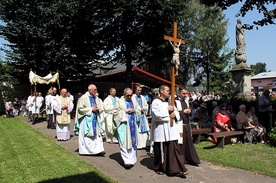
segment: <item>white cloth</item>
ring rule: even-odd
[[[104,119],[103,121],[104,127],[106,138],[106,142],[112,142],[110,141],[116,142],[118,141],[113,137],[114,132],[113,130],[115,127],[113,121],[113,111],[115,107],[117,102],[119,99],[118,97],[114,97],[110,95],[104,100],[103,104],[104,112]],[[115,100],[115,102],[113,105],[113,100]]]
[[[128,114],[124,111],[128,108],[126,108],[125,98],[121,97],[118,101],[114,110],[114,119],[117,124],[118,129],[117,130],[118,139],[119,143],[121,156],[125,164],[129,164],[134,165],[137,161],[137,146],[133,147],[132,148],[132,143],[131,130],[129,126]],[[136,110],[135,118],[136,118],[135,122],[135,126],[134,126],[136,134],[136,143],[138,146],[139,142],[137,136],[137,124],[136,122],[137,118],[136,114],[140,115],[140,107],[136,101],[132,99],[134,109]]]
[[[173,126],[170,126],[170,116],[168,110],[168,102],[164,101],[159,100],[161,99],[154,99],[152,103],[152,108],[151,112],[152,116],[151,129],[151,139],[155,142],[165,142],[169,141],[178,140],[180,137],[177,125],[176,126],[175,121]],[[179,114],[176,108],[174,106],[174,112],[176,116],[176,119],[179,120],[180,118]]]
[[[61,124],[57,124],[56,128],[57,138],[59,140],[69,140],[70,138],[70,124],[65,125]]]
[[[63,115],[63,116],[65,115],[65,118],[67,118],[67,121],[70,123],[70,113],[73,109],[74,106],[71,100],[66,97],[65,99],[61,96],[57,96],[59,97],[56,97],[52,104],[53,108],[56,112],[56,117],[57,123],[56,130],[57,136],[57,140],[69,140],[70,138],[70,124],[66,124],[58,124],[60,119],[59,116]],[[66,104],[68,107],[66,111],[67,111],[67,113],[65,114],[63,113],[66,112],[63,110],[62,109],[63,102],[66,102]]]
[[[74,97],[75,96],[71,95],[69,97],[73,103],[74,100]]]
[[[27,100],[27,102],[26,106],[28,107],[28,111],[32,111],[33,105],[34,96],[30,95]]]
[[[83,121],[83,117],[87,116],[91,118],[92,110],[92,105],[91,107],[89,96],[90,96],[89,92],[86,92],[80,99],[79,97],[78,104],[76,110],[75,124],[80,122],[78,133],[79,139],[78,137],[79,147],[79,154],[82,155],[91,155],[98,154],[104,151],[103,143],[101,134],[101,130],[97,123],[97,136],[93,137],[87,137],[84,132],[85,130],[85,124]],[[100,117],[103,110],[103,104],[102,100],[97,97],[96,98],[96,102],[97,106],[99,109],[99,113]]]
[[[41,96],[36,97],[38,98],[38,101],[41,105],[41,107],[44,101],[44,98]]]
[[[51,95],[47,95],[45,98],[46,112],[48,114],[53,114],[54,111],[52,106],[54,99],[55,101],[56,96]]]
[[[40,113],[40,109],[43,103],[44,98],[42,97],[33,97],[33,100],[31,101],[32,109],[32,113],[35,114],[39,114]]]
[[[45,97],[45,104],[46,110],[46,114],[50,114],[51,109],[50,111],[51,106],[50,108],[49,103],[50,102],[48,102],[51,95],[49,94],[48,93]]]
[[[139,142],[137,146],[137,149],[141,149],[146,147],[148,143],[149,139],[149,126],[146,114],[148,113],[148,108],[149,108],[146,98],[144,96],[140,95],[141,96],[142,104],[141,109],[143,109],[145,110],[143,114],[141,112],[141,115],[140,120],[142,120],[141,118],[144,118],[146,122],[147,130],[146,132],[141,132],[141,128],[140,127],[142,126],[138,125],[137,128],[138,126],[138,135],[137,133],[138,142]],[[138,95],[134,94],[132,97],[132,100],[137,100],[136,97]],[[138,100],[137,103],[139,104]]]
[[[141,149],[147,147],[149,143],[149,132],[141,133],[140,131],[137,136],[138,142],[139,142],[137,146],[137,149]],[[139,128],[138,129],[139,131]]]
[[[82,155],[95,155],[100,153],[104,151],[103,143],[101,135],[99,133],[97,136],[93,137],[86,137],[84,133],[84,124],[86,123],[81,122],[80,125],[79,136],[78,140],[79,144],[79,154]]]
[[[114,121],[116,122],[117,130],[118,140],[122,142],[123,147],[127,148],[128,149],[132,148],[132,140],[130,130],[131,130],[129,126],[128,116],[129,115],[125,112],[126,108],[127,110],[125,100],[123,95],[118,101],[114,110]],[[140,116],[140,107],[136,101],[134,100],[132,100],[134,106],[135,112],[136,110],[135,117],[135,128],[137,144],[139,144],[139,142],[137,139],[137,132],[138,134],[137,125],[137,118],[140,118],[137,116]]]
[[[137,161],[137,147],[133,147],[129,149],[124,148],[120,143],[120,148],[121,156],[123,160],[125,165],[128,164],[134,165]]]
[[[42,84],[47,84],[56,82],[59,83],[59,74],[58,72],[53,75],[50,72],[47,76],[43,77],[40,76],[31,71],[30,70],[29,77],[30,82],[32,85],[37,83]]]
[[[179,132],[180,135],[181,133],[179,140],[178,138],[178,143],[181,144],[183,144],[183,120],[180,118],[177,122],[176,124]],[[176,104],[177,111],[181,111],[183,110],[182,108],[181,101],[179,100],[175,100],[175,104]],[[188,106],[189,106],[186,101],[185,101],[187,105]]]

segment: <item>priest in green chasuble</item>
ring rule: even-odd
[[[119,99],[114,110],[114,120],[117,126],[116,132],[115,132],[114,136],[118,139],[120,148],[121,156],[124,162],[125,169],[129,169],[132,168],[137,161],[137,146],[139,142],[138,141],[137,135],[138,131],[137,121],[139,121],[140,115],[140,107],[138,103],[134,100],[132,98],[133,90],[127,87],[124,91],[124,95]]]

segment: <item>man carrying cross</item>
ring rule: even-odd
[[[151,111],[152,117],[151,130],[151,138],[154,142],[154,169],[157,174],[166,174],[169,176],[178,176],[182,178],[186,178],[188,171],[184,164],[184,157],[182,152],[178,144],[178,139],[180,138],[178,129],[177,124],[170,125],[170,119],[175,120],[175,119],[179,120],[180,118],[179,114],[175,106],[172,105],[169,101],[170,91],[169,87],[165,85],[161,85],[159,89],[160,97],[153,100],[152,105]]]
[[[154,142],[154,168],[156,173],[161,174],[174,175],[178,176],[182,178],[186,178],[188,171],[184,164],[184,157],[178,144],[178,139],[180,138],[177,125],[175,124],[175,120],[179,120],[179,114],[177,110],[174,105],[175,95],[175,65],[172,66],[171,96],[171,100],[169,100],[170,95],[170,91],[169,87],[165,85],[161,85],[159,89],[160,96],[153,100],[151,109],[152,119],[151,138]],[[176,38],[177,36],[177,25],[174,21],[174,37],[164,36],[164,39],[167,40],[175,42],[179,42],[175,48],[174,46],[175,51],[174,56],[178,58],[179,62],[179,47],[181,43],[184,44],[185,42]]]

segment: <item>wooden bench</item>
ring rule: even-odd
[[[208,133],[207,135],[213,136],[213,138],[217,138],[218,142],[217,140],[217,146],[223,148],[224,148],[225,141],[225,137],[236,136],[242,135],[245,133],[242,131],[224,131],[222,132]]]
[[[199,143],[201,138],[201,134],[207,134],[212,132],[212,129],[208,128],[200,128],[198,129],[192,129],[193,143],[197,144]]]

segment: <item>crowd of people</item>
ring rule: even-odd
[[[12,116],[22,114],[26,115],[31,123],[35,125],[42,106],[44,103],[47,116],[47,129],[56,129],[56,134],[57,140],[67,141],[71,139],[70,125],[74,124],[74,134],[78,137],[79,155],[94,155],[105,156],[104,142],[112,144],[118,144],[122,160],[123,160],[125,169],[130,169],[137,163],[137,152],[141,149],[150,149],[150,153],[154,154],[154,169],[157,174],[165,174],[184,178],[189,173],[184,164],[188,164],[199,166],[200,160],[194,147],[192,136],[192,128],[210,128],[214,132],[241,130],[245,132],[245,136],[236,140],[230,139],[231,143],[241,142],[250,144],[259,142],[264,143],[267,141],[267,133],[269,133],[272,127],[272,116],[273,112],[271,100],[271,93],[266,89],[258,99],[258,106],[250,106],[248,112],[245,104],[241,104],[237,113],[233,110],[233,105],[229,103],[226,95],[217,95],[213,93],[207,95],[196,92],[190,92],[185,88],[179,88],[176,94],[174,105],[171,105],[170,96],[170,88],[165,85],[159,86],[159,91],[152,95],[147,92],[143,92],[143,86],[137,84],[134,89],[128,88],[124,89],[122,96],[118,97],[115,88],[109,88],[109,94],[102,99],[99,96],[96,85],[90,84],[86,93],[84,94],[79,93],[76,99],[68,92],[66,88],[61,89],[58,96],[56,87],[51,87],[44,99],[40,92],[34,92],[25,100],[14,99],[13,103],[9,102],[6,107],[7,115]],[[206,136],[207,140],[216,143],[217,139]],[[211,106],[206,104],[211,102]]]
[[[26,100],[24,96],[22,100],[17,99],[19,98],[17,97],[15,97],[13,101],[9,101],[5,103],[5,113],[4,117],[9,118],[20,115],[23,114],[21,115],[26,115],[27,110],[26,109]]]
[[[190,117],[191,124],[200,128],[211,128],[215,132],[228,131],[241,130],[245,132],[244,137],[240,137],[233,142],[241,142],[249,144],[259,142],[264,143],[269,140],[268,138],[268,134],[271,130],[273,125],[272,122],[274,111],[272,108],[272,102],[271,100],[272,96],[269,90],[264,90],[264,92],[258,97],[257,104],[249,106],[242,104],[239,105],[239,111],[235,112],[233,109],[233,105],[227,99],[227,95],[222,95],[219,100],[212,100],[212,105],[211,116],[206,103],[206,101],[202,101],[198,104],[199,100],[189,99],[193,106],[193,111]],[[211,137],[206,138],[211,141],[216,143],[218,139],[211,139]]]

